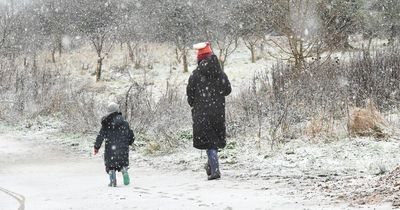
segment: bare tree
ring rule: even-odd
[[[251,0],[240,2],[232,11],[233,20],[235,28],[238,28],[238,34],[243,40],[246,47],[250,50],[251,56],[251,62],[254,63],[256,62],[256,47],[265,36],[272,31],[272,25],[268,22],[270,18],[266,18],[268,10],[269,5],[261,1]]]
[[[173,42],[176,48],[177,59],[179,63],[181,60],[183,64],[183,72],[188,72],[188,51],[195,38],[196,34],[196,25],[194,19],[194,11],[192,7],[188,4],[177,1],[170,2],[166,1],[161,4],[161,11],[164,11],[159,15],[160,21],[159,35],[161,40]]]
[[[226,24],[222,24],[218,27],[216,27],[212,34],[214,34],[215,40],[216,45],[215,45],[218,50],[218,54],[222,70],[224,70],[226,62],[227,62],[228,58],[231,54],[235,52],[238,46],[238,38],[239,38],[235,29],[229,24],[231,23],[224,23]]]
[[[355,22],[356,15],[348,15],[352,12],[357,12],[358,4],[347,3],[352,6],[342,13],[337,12],[345,3],[332,4],[331,11],[328,3],[324,1],[298,0],[282,0],[274,1],[260,0],[262,1],[247,0],[237,5],[233,13],[234,19],[240,30],[240,34],[244,41],[246,46],[250,50],[252,57],[252,62],[255,62],[255,49],[258,43],[264,39],[267,34],[273,33],[284,37],[271,37],[266,39],[269,44],[279,51],[278,53],[274,52],[267,52],[273,57],[280,59],[293,61],[297,69],[302,69],[308,58],[315,57],[319,57],[324,52],[331,52],[338,48],[338,45],[343,42],[348,44],[347,39]]]
[[[55,56],[57,51],[61,58],[63,47],[62,40],[64,35],[66,35],[70,30],[68,15],[69,11],[68,2],[60,0],[41,0],[33,3],[36,4],[32,7],[36,7],[36,18],[38,18],[38,26],[43,36],[49,39],[48,41],[53,63],[56,63]]]
[[[131,62],[135,63],[135,67],[140,67],[140,58],[138,58],[138,51],[140,51],[140,43],[144,41],[146,37],[145,38],[145,33],[144,24],[142,20],[147,18],[146,17],[141,10],[143,8],[142,5],[137,2],[127,1],[123,1],[122,5],[120,7],[120,15],[122,16],[121,25],[120,29],[118,33],[118,40],[121,44],[121,46],[125,44],[127,48],[129,58]]]
[[[7,42],[9,37],[12,32],[11,29],[12,23],[11,21],[9,8],[5,5],[1,5],[0,10],[1,10],[0,15],[0,50],[5,48],[8,43]]]
[[[271,19],[275,30],[280,34],[284,35],[285,41],[270,39],[269,41],[275,46],[281,50],[281,54],[287,54],[285,59],[292,60],[293,59],[297,70],[303,68],[306,58],[310,57],[312,56],[313,48],[321,43],[316,32],[318,32],[313,28],[315,17],[313,11],[315,11],[312,4],[312,1],[306,0],[279,0],[279,1],[271,5],[270,10]]]
[[[376,10],[380,12],[383,17],[381,18],[383,19],[382,24],[387,35],[389,44],[393,44],[395,40],[396,37],[400,36],[400,19],[399,15],[400,11],[400,4],[395,0],[382,0],[374,2],[374,6]]]
[[[101,77],[103,61],[114,45],[115,41],[115,32],[119,26],[118,5],[116,0],[74,0],[72,4],[75,12],[75,16],[72,16],[75,28],[85,37],[89,39],[97,54],[96,81],[100,81]]]
[[[362,47],[366,55],[369,55],[373,39],[379,37],[383,37],[385,33],[384,32],[384,26],[383,16],[381,12],[379,12],[379,10],[374,3],[368,3],[370,4],[365,4],[361,7],[359,11],[360,15],[356,24],[356,28],[360,31],[362,32],[363,38],[364,40],[368,40],[368,44],[365,46],[363,45]]]
[[[13,0],[9,0],[4,2],[5,3],[0,2],[0,55],[9,55],[14,56],[18,49],[19,39],[18,39],[20,31],[22,25],[21,18],[21,13],[15,8],[15,4]]]
[[[326,46],[333,49],[333,46],[337,46],[335,48],[347,49],[351,49],[353,48],[349,43],[348,39],[351,34],[356,32],[360,30],[359,24],[361,23],[362,15],[361,16],[362,1],[360,0],[353,1],[347,0],[338,1],[330,0],[319,0],[316,4],[316,8],[321,27],[320,28],[320,33]]]
[[[197,34],[196,39],[203,41],[205,40],[213,43],[212,48],[219,58],[222,70],[224,70],[226,64],[230,55],[235,52],[238,46],[238,30],[233,23],[231,12],[233,3],[229,1],[204,0],[199,2],[199,4],[208,5],[203,7],[205,8],[195,10]]]

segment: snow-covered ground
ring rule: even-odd
[[[185,152],[164,156],[146,156],[136,152],[131,152],[131,185],[112,188],[107,187],[108,178],[104,170],[102,156],[90,156],[87,149],[75,149],[69,144],[62,144],[56,139],[51,139],[43,133],[37,132],[31,134],[2,127],[0,137],[0,210],[18,209],[20,204],[24,204],[26,209],[218,209],[391,209],[391,205],[386,203],[375,206],[352,206],[318,191],[316,186],[334,178],[341,179],[360,172],[356,169],[353,173],[350,169],[345,176],[339,169],[352,168],[348,166],[359,154],[368,153],[358,162],[354,162],[354,167],[363,170],[364,162],[372,162],[386,151],[388,156],[393,156],[393,160],[387,160],[391,163],[400,160],[392,150],[399,147],[392,143],[372,142],[368,140],[362,145],[357,141],[324,146],[316,144],[309,146],[303,144],[291,145],[290,153],[283,148],[280,153],[264,158],[260,155],[239,155],[238,164],[230,165],[227,159],[221,159],[223,178],[218,181],[207,181],[202,166],[205,160],[195,149],[189,149]],[[355,152],[354,157],[343,158],[331,157],[333,153],[341,152],[350,155],[350,150],[354,150],[358,146],[360,152]],[[325,169],[330,167],[332,171],[323,173],[317,168],[325,164]],[[303,166],[310,169],[302,172]],[[368,149],[370,144],[376,149]],[[331,161],[337,158],[337,164]],[[394,149],[385,150],[389,146]],[[332,175],[336,169],[338,174]],[[332,150],[327,149],[332,146]]]
[[[289,208],[296,203],[283,195],[276,195],[274,191],[269,191],[264,189],[267,184],[256,180],[249,180],[245,182],[228,178],[217,182],[207,182],[202,174],[187,171],[183,173],[179,171],[163,171],[150,168],[137,168],[133,165],[130,171],[133,183],[129,186],[120,186],[116,188],[106,187],[107,177],[104,172],[102,160],[98,158],[86,158],[66,153],[63,149],[55,145],[33,143],[31,139],[20,139],[10,136],[1,136],[0,142],[2,166],[0,173],[0,183],[3,188],[19,193],[25,197],[25,205],[27,209],[255,209],[276,208],[285,206]],[[2,194],[2,200],[1,209],[17,209],[18,204],[15,198]]]

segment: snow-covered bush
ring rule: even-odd
[[[350,108],[355,107],[363,107],[368,99],[372,100],[382,110],[390,110],[399,106],[400,98],[400,93],[398,89],[400,86],[400,60],[398,57],[399,47],[391,47],[368,55],[356,53],[347,61],[329,60],[323,63],[317,61],[310,64],[302,71],[296,70],[293,66],[280,64],[273,67],[273,93],[274,99],[284,106],[290,101],[293,103],[289,106],[289,111],[285,117],[285,122],[292,126],[309,120],[318,117],[320,122],[333,124],[338,120],[349,117]]]
[[[336,58],[325,61],[315,60],[299,71],[294,65],[279,63],[274,66],[271,75],[267,72],[254,76],[252,84],[248,87],[242,89],[239,93],[227,99],[227,128],[228,136],[234,137],[247,136],[258,137],[259,141],[266,141],[272,144],[289,139],[298,138],[304,134],[311,137],[324,137],[333,138],[342,137],[352,133],[349,129],[348,124],[354,108],[365,106],[367,100],[371,100],[376,104],[378,109],[382,111],[392,110],[398,108],[400,104],[400,93],[398,89],[400,85],[400,60],[398,56],[399,47],[388,47],[367,55],[356,53],[347,61],[340,61]]]
[[[135,131],[141,135],[145,135],[147,143],[152,145],[156,144],[160,146],[159,150],[163,152],[168,151],[179,146],[184,143],[187,143],[186,139],[190,137],[192,133],[186,133],[191,127],[190,111],[185,99],[187,98],[178,91],[177,86],[172,85],[168,85],[166,90],[157,101],[148,88],[148,87],[142,84],[134,83],[125,96],[119,99],[121,105],[121,108],[128,121],[135,130]]]
[[[355,106],[360,106],[364,104],[366,99],[372,99],[377,104],[378,108],[386,110],[393,109],[394,107],[399,105],[400,97],[400,93],[399,89],[400,85],[400,60],[399,56],[400,50],[400,46],[392,46],[394,47],[389,47],[383,50],[379,50],[373,53],[356,54],[349,62],[347,66],[345,63],[343,68],[348,83],[351,100]]]
[[[388,124],[381,114],[377,109],[373,102],[369,101],[367,104],[366,108],[358,108],[352,111],[349,121],[348,125],[349,133],[353,135],[366,136],[374,136],[378,138],[384,138],[389,136],[390,134],[388,127]]]

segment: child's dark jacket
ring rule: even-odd
[[[99,150],[104,140],[105,144],[104,159],[106,167],[115,169],[120,171],[124,167],[129,166],[129,145],[132,145],[135,139],[133,131],[129,128],[129,123],[124,120],[121,113],[117,112],[114,112],[103,118],[101,123],[102,125],[101,129],[96,139],[94,148]]]

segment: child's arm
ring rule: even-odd
[[[102,127],[98,135],[97,136],[94,146],[95,155],[100,148],[104,140],[105,136],[105,132],[103,128],[104,127]]]

